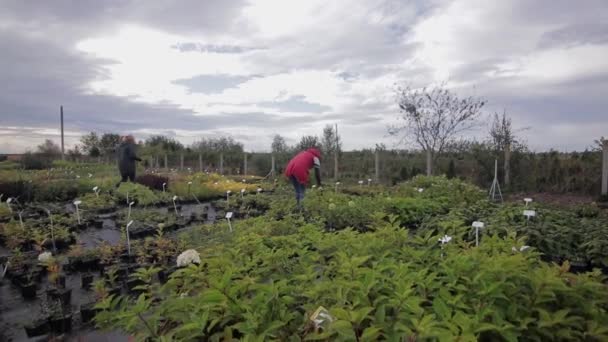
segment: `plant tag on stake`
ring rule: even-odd
[[[534,210],[524,210],[523,213],[523,215],[527,217],[529,219],[531,217],[535,217],[536,215],[536,211]]]
[[[363,180],[359,180],[358,183],[360,187],[363,185]]]
[[[178,196],[174,195],[172,199],[174,207],[174,209],[176,216],[179,216],[176,206],[176,203],[175,203],[178,198]]]
[[[77,217],[78,224],[81,224],[79,212],[79,206],[82,202],[79,200],[77,200],[72,203],[75,205]]]
[[[225,217],[227,220],[229,227],[231,233],[233,230],[231,223],[231,219],[233,216],[233,212],[227,212]]]
[[[533,201],[532,198],[524,198],[525,206],[527,207],[529,203]]]
[[[310,321],[312,321],[316,332],[319,332],[319,330],[326,331],[328,327],[334,320],[333,316],[329,312],[327,309],[321,306],[310,316]]]
[[[127,246],[128,248],[128,255],[131,255],[130,240],[129,227],[133,224],[133,220],[132,220],[130,221],[129,221],[126,227]]]
[[[241,199],[245,198],[244,197],[245,189],[241,189],[240,194],[241,192]]]
[[[476,228],[475,229],[475,236],[476,246],[480,245],[479,244],[479,230],[484,228],[485,224],[484,223],[479,221],[476,221],[472,223],[472,227]]]
[[[367,181],[368,181],[368,186],[370,186],[372,181],[371,177],[370,179],[369,177]]]
[[[166,184],[168,183],[165,182],[162,184],[163,192],[164,193],[166,189]]]

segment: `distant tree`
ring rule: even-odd
[[[108,156],[114,154],[116,149],[120,143],[120,137],[118,134],[110,133],[104,133],[99,141],[99,147],[101,155]]]
[[[67,152],[67,155],[70,160],[75,160],[81,157],[82,155],[80,148],[78,145],[75,145],[71,150],[70,148]]]
[[[146,139],[145,144],[147,147],[151,147],[152,149],[164,152],[173,152],[178,151],[184,149],[183,144],[173,138],[168,137],[160,135],[156,135],[150,137]]]
[[[61,150],[59,146],[51,140],[50,139],[46,139],[44,143],[40,145],[37,146],[37,150],[36,153],[46,156],[51,157],[55,157],[61,155]]]
[[[94,131],[80,137],[81,149],[83,153],[92,157],[96,157],[100,155],[101,151],[100,150],[100,140],[98,136]]]
[[[220,137],[218,138],[204,138],[201,140],[192,144],[191,148],[194,150],[205,151],[219,152],[232,153],[242,153],[244,150],[244,145],[241,143],[236,141],[231,137]]]
[[[318,148],[322,147],[317,136],[313,136],[309,135],[307,136],[303,136],[300,141],[296,146],[296,150],[298,151],[302,151],[311,148]]]
[[[341,152],[342,145],[341,140],[339,136],[335,130],[334,126],[329,124],[324,127],[322,139],[321,143],[324,154],[328,155],[333,154],[337,147],[338,152]]]
[[[288,146],[287,146],[285,138],[278,134],[273,135],[273,140],[271,145],[271,149],[272,153],[280,154],[288,151]]]
[[[396,88],[397,100],[400,110],[400,115],[397,119],[403,123],[389,127],[388,131],[390,135],[401,137],[401,143],[411,138],[426,154],[426,174],[431,176],[433,169],[433,164],[447,145],[462,133],[470,129],[475,125],[485,101],[473,97],[461,98],[448,89],[447,90],[445,83],[431,88],[414,89],[409,86]]]

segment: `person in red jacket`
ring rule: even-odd
[[[304,197],[305,188],[309,181],[309,170],[314,167],[317,185],[321,188],[320,169],[320,162],[321,154],[319,150],[315,148],[310,148],[299,153],[288,162],[285,172],[285,176],[290,179],[294,187],[296,199],[298,207],[301,207],[301,202]]]

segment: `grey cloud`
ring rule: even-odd
[[[196,43],[190,42],[185,43],[177,43],[171,47],[182,52],[191,52],[214,53],[237,54],[244,53],[249,51],[262,50],[266,49],[262,47],[249,47],[234,45],[227,45],[205,44]]]
[[[566,47],[570,47],[587,44],[603,44],[608,43],[608,21],[603,22],[584,22],[578,23],[547,32],[543,34],[539,42],[539,48]]]
[[[256,75],[248,76],[238,76],[218,74],[216,75],[200,75],[192,77],[192,78],[176,80],[173,83],[186,86],[191,93],[205,93],[207,94],[220,93],[226,89],[233,88],[242,83],[260,76]]]
[[[323,105],[316,103],[312,103],[305,100],[305,96],[301,95],[295,95],[297,96],[292,96],[288,99],[284,101],[262,102],[258,103],[260,106],[265,107],[275,108],[283,112],[298,112],[315,113],[319,113],[331,110],[331,107]]]
[[[186,0],[177,2],[170,0],[142,1],[136,0],[81,0],[77,1],[67,0],[43,1],[19,0],[4,0],[2,12],[0,18],[19,24],[23,29],[44,32],[56,32],[63,39],[80,37],[98,34],[102,31],[115,29],[126,22],[160,29],[174,33],[226,33],[235,28],[235,23],[245,2],[244,0]]]

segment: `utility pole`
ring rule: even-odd
[[[60,114],[61,132],[61,154],[62,160],[65,160],[64,141],[64,122],[63,111],[63,107],[61,104],[60,109]]]

